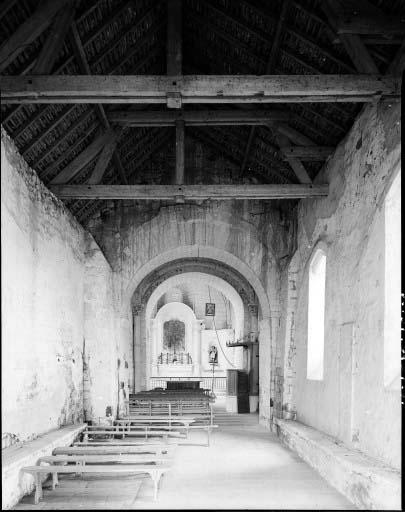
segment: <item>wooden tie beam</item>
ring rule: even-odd
[[[154,200],[198,200],[211,199],[215,200],[248,199],[266,200],[271,199],[290,199],[328,196],[328,185],[308,185],[304,184],[296,185],[269,185],[263,184],[261,185],[92,185],[51,185],[50,189],[60,198],[91,199],[109,199]]]
[[[230,76],[198,75],[168,76],[103,75],[91,76],[82,75],[44,76],[0,76],[1,99],[4,104],[13,103],[133,103],[166,104],[173,95],[178,96],[181,100],[175,105],[199,103],[280,103],[303,102],[367,102],[374,101],[382,96],[400,96],[401,82],[399,76],[361,75],[265,75],[261,76],[243,75]]]
[[[293,117],[290,112],[274,110],[268,111],[267,110],[253,110],[242,111],[232,110],[206,110],[202,111],[180,110],[156,111],[139,111],[135,112],[121,111],[116,111],[108,113],[108,117],[109,121],[115,123],[131,127],[152,127],[175,126],[176,122],[182,120],[189,126],[212,126],[265,125],[272,122],[287,122]]]

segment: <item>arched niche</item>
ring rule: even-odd
[[[243,337],[244,329],[244,307],[242,299],[236,290],[228,283],[222,279],[213,275],[197,272],[187,272],[169,278],[158,286],[151,295],[147,303],[145,316],[147,321],[152,315],[154,309],[160,298],[172,288],[176,288],[185,283],[192,281],[200,282],[204,285],[213,287],[220,291],[231,303],[233,310],[235,338],[237,340]]]
[[[178,376],[188,376],[195,375],[199,370],[198,366],[200,359],[201,342],[200,335],[202,322],[198,321],[192,309],[186,304],[179,302],[170,302],[159,309],[157,313],[153,318],[147,317],[147,322],[148,328],[147,335],[149,342],[147,345],[147,362],[150,372],[150,377],[160,377],[158,376],[174,373]],[[174,351],[165,349],[164,343],[165,339],[165,324],[175,321],[184,325],[184,343],[178,352],[176,361],[173,360]],[[165,359],[158,364],[159,355],[163,353],[171,355],[170,360],[165,364]],[[184,362],[180,365],[180,353],[184,358]],[[187,358],[186,354],[190,356],[191,360]]]

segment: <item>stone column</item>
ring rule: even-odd
[[[132,362],[133,370],[133,386],[132,391],[137,392],[141,390],[142,376],[142,367],[145,363],[145,361],[142,361],[141,352],[141,321],[140,314],[143,309],[143,304],[137,304],[132,306],[133,326],[133,352],[132,356],[133,360]]]
[[[250,341],[255,343],[255,345],[249,345],[249,358],[248,362],[249,382],[249,398],[250,412],[254,413],[258,411],[259,403],[259,387],[258,383],[259,377],[259,345],[257,340],[258,336],[258,306],[255,304],[249,304],[250,332]]]
[[[259,422],[270,429],[270,385],[271,371],[270,367],[271,357],[271,324],[272,320],[269,318],[263,318],[259,324]]]
[[[158,367],[157,363],[158,349],[157,345],[158,343],[158,328],[159,326],[155,319],[151,319],[150,324],[150,364],[151,372],[150,376],[158,376]],[[149,383],[147,383],[147,387],[149,387]]]
[[[192,326],[192,348],[193,370],[193,376],[201,376],[201,322],[197,319]]]

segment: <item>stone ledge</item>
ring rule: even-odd
[[[330,436],[296,421],[275,419],[277,434],[284,443],[316,470],[334,487],[360,509],[383,510],[401,510],[401,476],[400,472],[360,452],[349,448],[338,442]]]
[[[25,495],[31,493],[34,487],[34,481],[32,475],[21,473],[20,468],[31,465],[35,465],[39,457],[44,456],[51,455],[54,448],[61,446],[67,446],[71,444],[80,433],[85,428],[86,424],[79,424],[60,428],[47,433],[40,436],[35,440],[28,442],[21,446],[15,445],[2,450],[2,509],[9,509],[15,505]]]

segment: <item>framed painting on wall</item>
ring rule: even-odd
[[[215,316],[215,303],[206,303],[205,310],[205,316]]]

